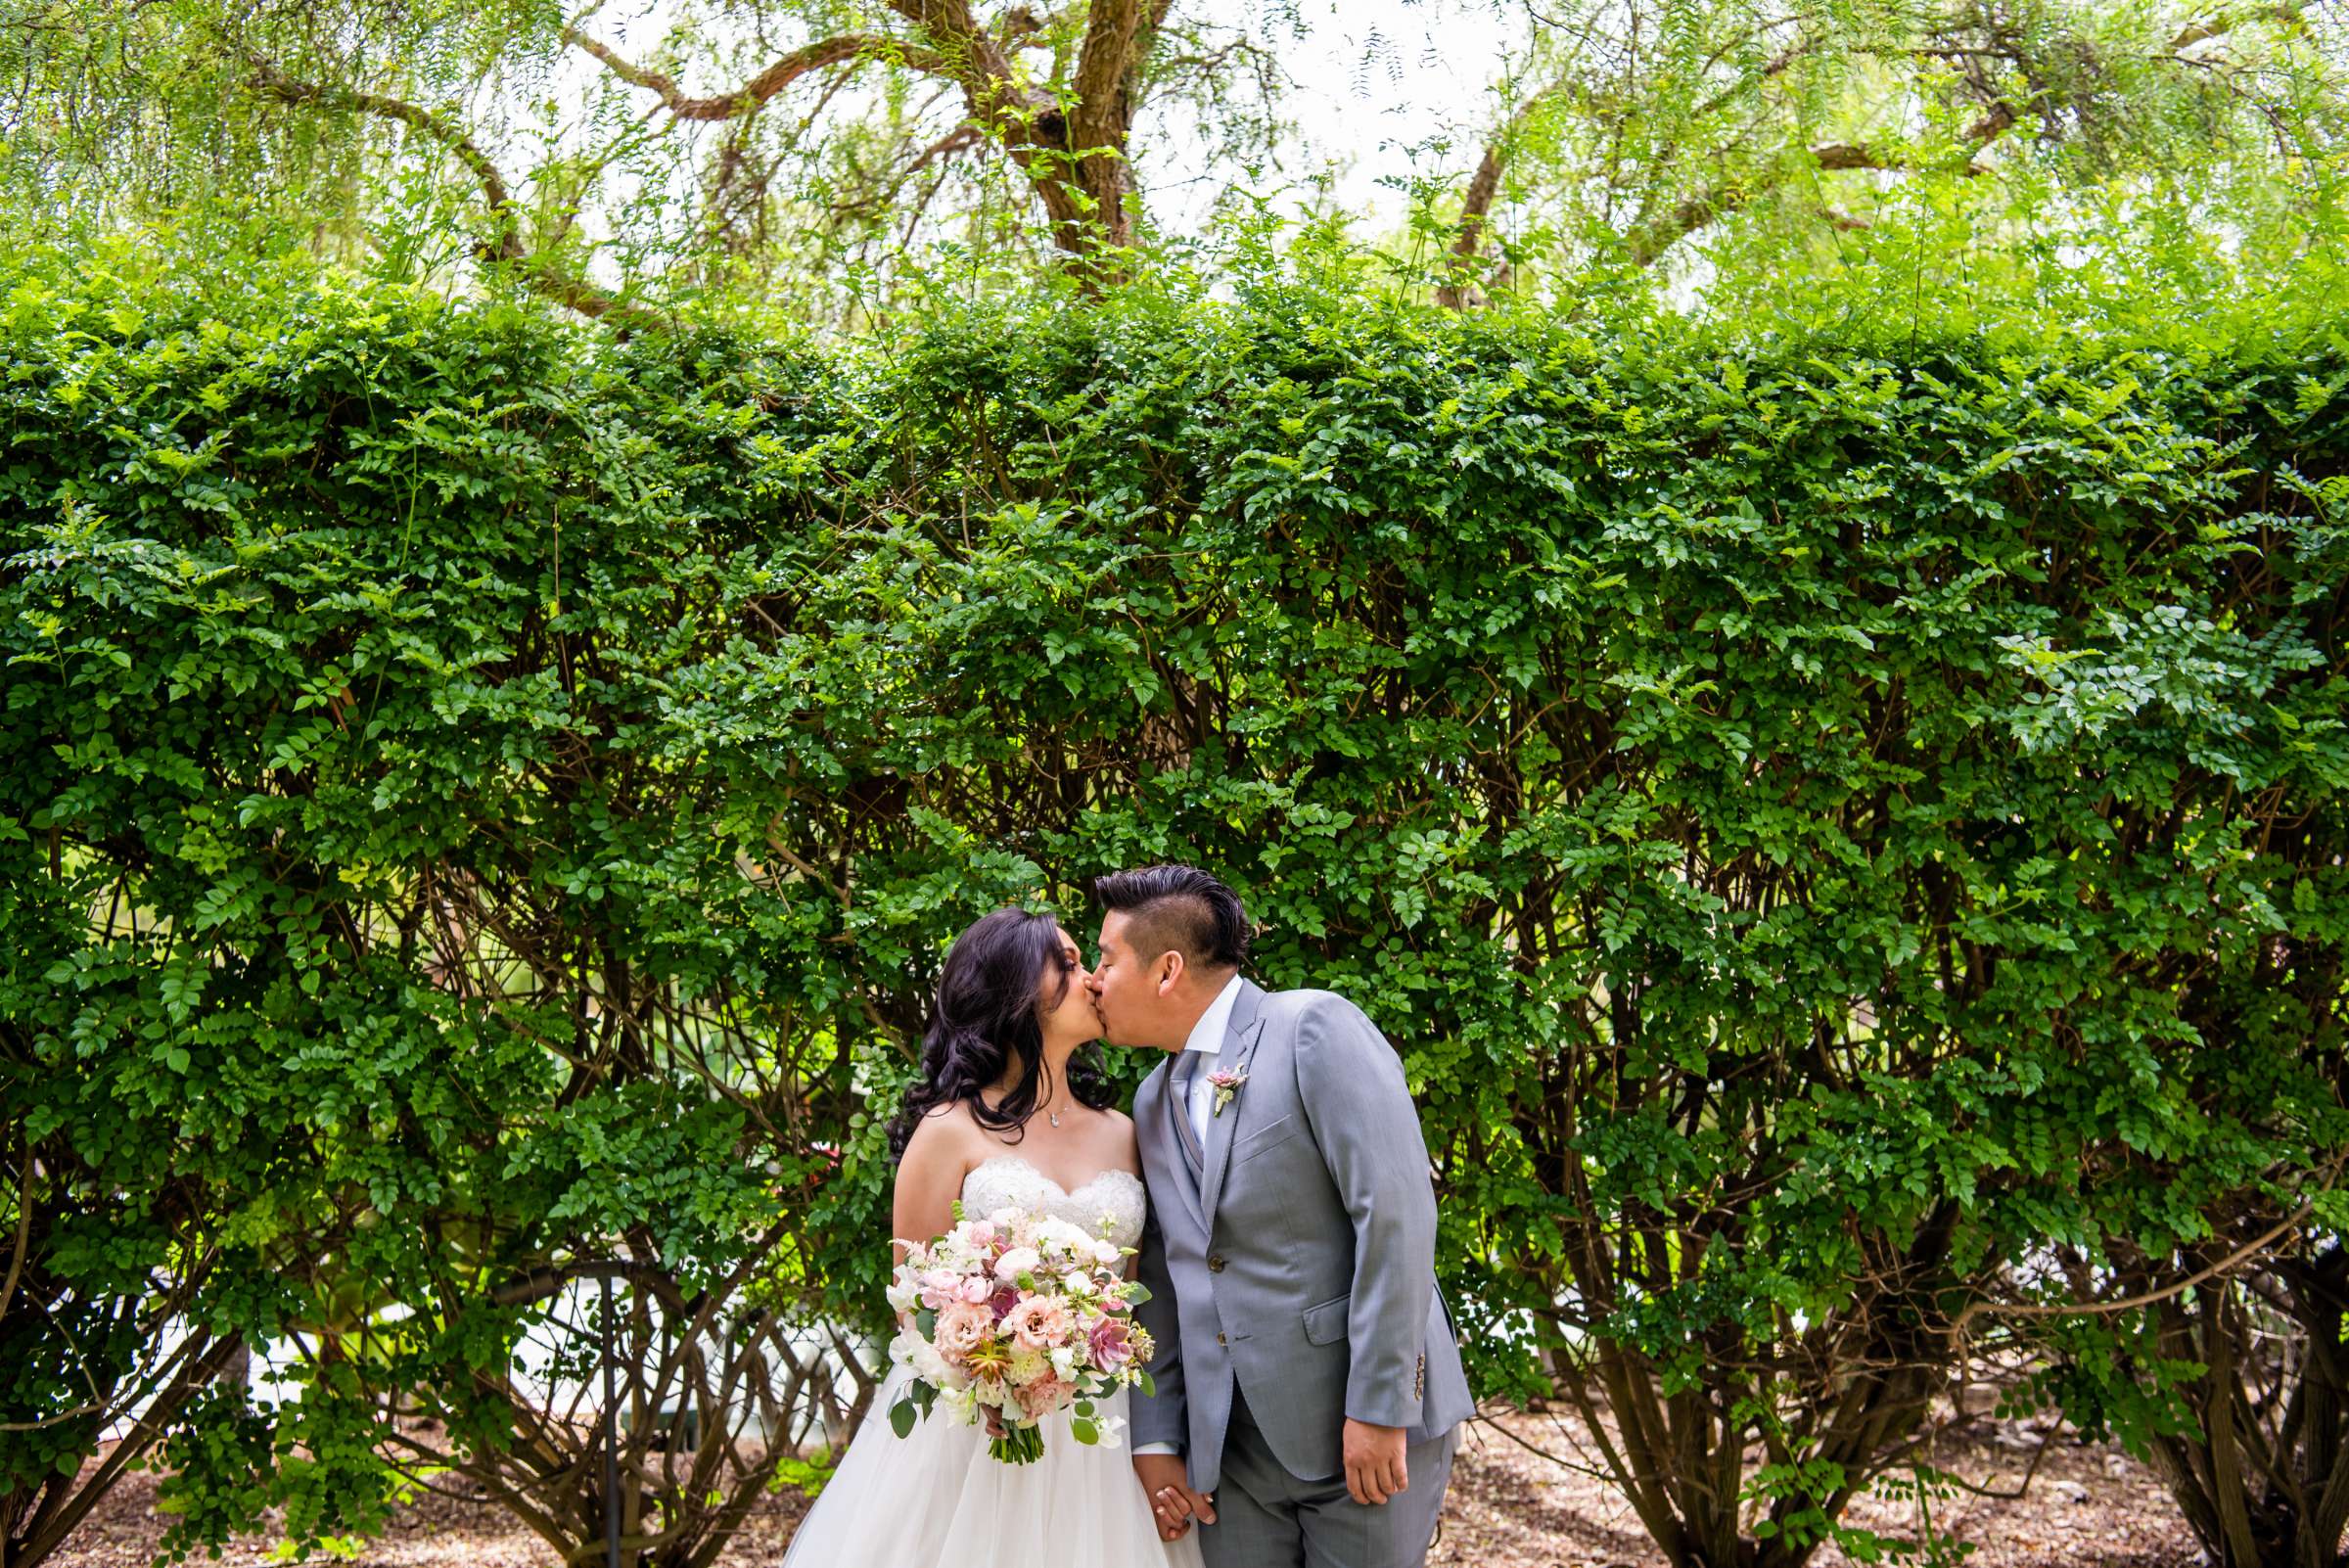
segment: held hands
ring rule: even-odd
[[[1380,1505],[1408,1489],[1405,1427],[1374,1425],[1348,1417],[1343,1427],[1343,1461],[1349,1495],[1357,1503]]]
[[[1349,1496],[1359,1504],[1381,1505],[1408,1489],[1405,1428],[1374,1425],[1348,1417],[1343,1428],[1343,1460]],[[1175,1454],[1154,1453],[1132,1455],[1133,1470],[1151,1503],[1154,1521],[1163,1541],[1174,1542],[1188,1532],[1194,1522],[1213,1525],[1217,1518],[1212,1495],[1190,1491],[1182,1458]]]
[[[1212,1495],[1192,1492],[1187,1485],[1184,1461],[1179,1455],[1165,1453],[1132,1455],[1131,1464],[1151,1503],[1154,1521],[1164,1542],[1174,1542],[1188,1532],[1194,1520],[1205,1525],[1217,1521]]]

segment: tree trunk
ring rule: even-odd
[[[2208,1279],[2160,1307],[2162,1355],[2200,1362],[2208,1369],[2190,1388],[2200,1431],[2155,1438],[2148,1456],[2204,1552],[2220,1568],[2349,1568],[2341,1538],[2349,1522],[2349,1443],[2344,1443],[2344,1396],[2349,1393],[2349,1362],[2340,1340],[2348,1309],[2349,1258],[2337,1244],[2315,1262],[2280,1259],[2262,1276]],[[2261,1349],[2280,1337],[2291,1341],[2280,1358]],[[2259,1324],[2262,1308],[2280,1321]]]

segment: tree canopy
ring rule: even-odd
[[[956,0],[692,0],[656,8],[276,0],[231,9],[204,0],[34,0],[0,29],[0,76],[11,99],[11,193],[31,218],[113,224],[190,215],[277,225],[316,250],[410,281],[504,267],[567,306],[622,314],[714,293],[807,320],[853,322],[902,300],[909,273],[947,262],[1112,279],[1143,255],[1214,242],[1170,226],[1152,184],[1179,155],[1221,197],[1186,208],[1228,213],[1285,190],[1287,209],[1348,220],[1316,197],[1285,64],[1329,42],[1304,8],[1167,0],[978,7]],[[1390,178],[1403,205],[1359,236],[1450,304],[1507,291],[1567,299],[1600,279],[1658,272],[1684,294],[1782,288],[1855,261],[1888,209],[1938,209],[1949,221],[1939,246],[1985,263],[2033,241],[2121,251],[2165,227],[2197,230],[2234,256],[2288,254],[2334,224],[2349,90],[2343,20],[2329,8],[2287,3],[2210,8],[2145,0],[1838,0],[1777,12],[1730,0],[1425,0],[1423,9],[1493,12],[1507,46],[1465,69],[1487,89],[1452,107],[1442,134],[1408,147],[1356,147]]]

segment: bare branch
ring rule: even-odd
[[[2239,15],[2190,23],[2171,40],[2169,48],[2174,52],[2230,32],[2249,22],[2267,22],[2290,23],[2300,20],[2302,7],[2297,4],[2286,3],[2253,7]]]
[[[1971,1302],[1960,1312],[1953,1327],[1960,1330],[1974,1316],[2032,1317],[2109,1314],[2157,1304],[2181,1295],[2246,1263],[2304,1223],[2315,1212],[2315,1199],[2308,1200],[2278,1223],[2219,1261],[2172,1284],[2114,1301],[2046,1305],[2024,1304],[2007,1305],[1985,1301]]]
[[[475,255],[486,264],[509,264],[541,296],[591,318],[611,320],[636,328],[663,325],[658,313],[628,303],[570,273],[545,256],[529,254],[520,239],[520,216],[514,209],[508,185],[490,158],[464,130],[441,115],[401,99],[345,88],[327,86],[292,78],[261,58],[251,59],[254,89],[285,104],[336,113],[354,113],[402,122],[450,153],[477,177],[494,224],[494,235],[476,242]]]
[[[1652,265],[1680,239],[1738,210],[1759,196],[1784,183],[1798,168],[1791,161],[1786,166],[1734,187],[1702,190],[1681,201],[1667,216],[1634,233],[1630,240],[1631,258],[1641,267]],[[1807,150],[1807,165],[1814,170],[1868,169],[1901,172],[1922,172],[1916,164],[1857,143],[1819,144]],[[1989,173],[1988,167],[1974,161],[1972,156],[2017,122],[2019,115],[2002,99],[1961,134],[1968,145],[1960,160],[1928,166],[1974,177]]]
[[[1437,300],[1444,308],[1460,309],[1467,301],[1468,290],[1463,277],[1480,255],[1492,205],[1497,197],[1503,168],[1525,124],[1538,107],[1560,89],[1555,85],[1528,97],[1489,142],[1466,191],[1448,268],[1449,277],[1437,290]]]
[[[868,60],[889,60],[927,73],[949,74],[944,60],[936,51],[878,34],[849,33],[818,40],[787,54],[731,93],[706,97],[688,97],[670,76],[631,63],[600,41],[569,25],[563,29],[562,38],[601,62],[624,82],[655,92],[675,119],[723,120],[751,114],[802,77],[832,66]]]
[[[23,1150],[17,1188],[18,1222],[5,1282],[0,1282],[0,1317],[4,1317],[15,1296],[29,1251],[35,1167],[33,1144],[28,1131],[21,1134]]]
[[[1497,195],[1501,175],[1529,119],[1543,104],[1566,90],[1570,83],[1561,80],[1529,96],[1489,141],[1466,190],[1448,267],[1448,279],[1437,289],[1437,302],[1447,308],[1460,309],[1470,301],[1471,291],[1464,279],[1481,255],[1492,206]],[[1808,37],[1798,37],[1753,71],[1696,107],[1692,117],[1700,119],[1715,114],[1738,94],[1786,72],[1815,47]]]
[[[488,1299],[495,1306],[505,1308],[525,1306],[553,1297],[572,1281],[608,1276],[628,1281],[648,1290],[673,1310],[689,1310],[689,1306],[671,1275],[657,1266],[630,1259],[584,1259],[561,1266],[533,1268],[493,1288]]]
[[[1694,110],[1692,118],[1707,117],[1724,107],[1738,93],[1782,74],[1812,51],[1815,46],[1812,40],[1806,37],[1797,39],[1767,62],[1751,76],[1733,83]]]
[[[365,114],[405,123],[455,156],[481,182],[487,207],[502,219],[511,217],[510,190],[492,161],[469,135],[433,113],[399,99],[348,89],[329,87],[290,78],[264,60],[253,59],[254,87],[281,102],[295,106]],[[518,260],[524,253],[511,222],[500,222],[498,238],[490,245],[495,259]]]
[[[966,0],[888,0],[889,8],[920,26],[941,56],[941,73],[951,75],[981,97],[1009,86],[1012,77],[1009,59],[1000,42],[978,22]]]

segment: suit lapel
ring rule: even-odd
[[[1200,1188],[1201,1217],[1211,1228],[1234,1139],[1248,1100],[1243,1086],[1218,1115],[1211,1112]],[[1264,992],[1244,978],[1232,1008],[1219,1061],[1219,1070],[1245,1076],[1263,1030]]]
[[[1203,1170],[1203,1151],[1190,1120],[1188,1109],[1198,1058],[1196,1054],[1185,1052],[1178,1054],[1169,1075],[1168,1111],[1177,1144],[1187,1161],[1195,1180]]]
[[[1179,1053],[1174,1061],[1162,1068],[1159,1080],[1169,1125],[1168,1135],[1173,1141],[1178,1173],[1188,1178],[1176,1181],[1195,1218],[1204,1224],[1205,1218],[1199,1199],[1203,1153],[1190,1126],[1187,1111],[1189,1069],[1196,1066],[1196,1057]]]

